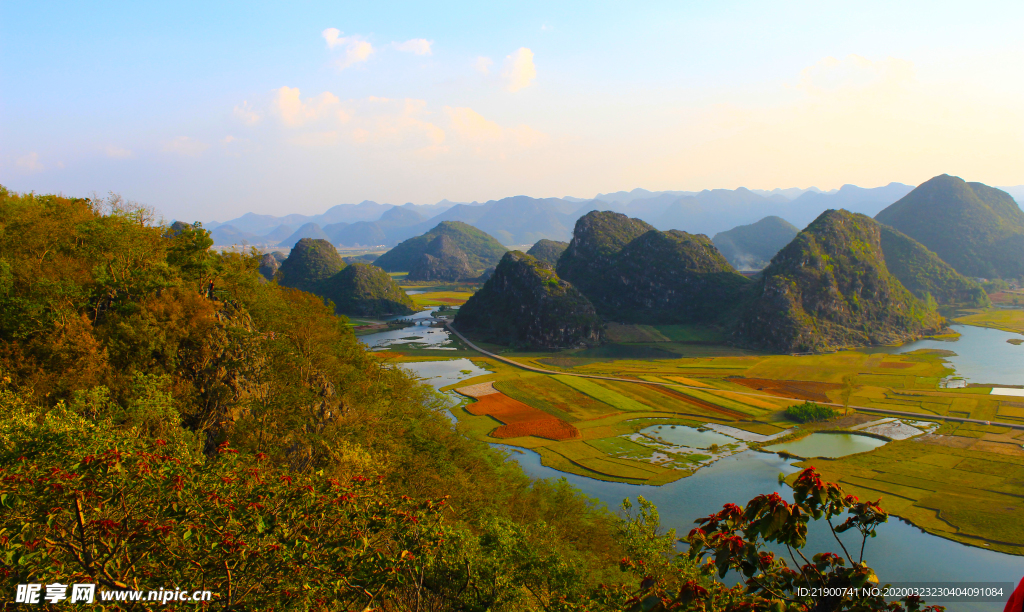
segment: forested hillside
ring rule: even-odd
[[[601,582],[621,580],[615,518],[560,483],[530,483],[515,462],[455,432],[436,393],[381,357],[367,351],[318,296],[268,282],[258,274],[259,256],[208,252],[212,240],[201,227],[160,228],[147,210],[121,203],[0,192],[0,469],[9,476],[0,483],[0,581],[6,586],[92,578],[106,588],[201,584],[245,609],[406,609],[397,603],[429,595],[436,610],[543,608],[559,599],[587,600]],[[78,539],[85,537],[93,548],[83,556]]]
[[[443,398],[380,355],[369,352],[318,296],[270,282],[259,273],[259,254],[215,253],[208,233],[197,225],[159,226],[149,211],[114,198],[103,201],[11,193],[0,186],[0,590],[14,594],[16,584],[94,583],[102,593],[175,588],[210,590],[214,610],[551,611],[667,610],[695,604],[706,610],[778,609],[780,595],[810,609],[822,600],[795,590],[814,585],[759,548],[769,537],[801,547],[809,515],[850,513],[868,531],[886,516],[808,470],[794,483],[794,505],[775,495],[752,500],[741,522],[731,504],[687,536],[698,557],[714,557],[718,567],[675,554],[676,534],[661,531],[656,510],[645,500],[621,521],[562,481],[530,481],[504,454],[459,433],[445,414]],[[750,554],[759,559],[770,591],[756,584],[728,589],[713,576],[747,568]],[[863,584],[871,569],[830,564],[816,573],[829,585]],[[895,610],[879,597],[846,601],[836,609]]]

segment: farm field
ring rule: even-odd
[[[872,452],[853,455],[832,460],[815,459],[813,464],[826,479],[839,482],[850,492],[864,499],[882,499],[883,508],[930,532],[961,542],[1013,554],[1024,554],[1024,507],[1020,496],[1024,488],[1024,453],[1020,441],[1010,434],[1024,435],[1020,430],[1005,430],[1000,433],[986,433],[973,430],[960,431],[954,426],[946,426],[938,431],[946,433],[890,443]]]
[[[672,339],[607,345],[602,351],[521,352],[484,344],[483,348],[548,373],[529,371],[482,355],[461,344],[451,357],[468,358],[489,373],[441,389],[449,391],[488,382],[500,395],[492,399],[468,397],[452,411],[462,431],[479,440],[536,451],[543,466],[597,480],[660,486],[690,475],[719,456],[768,445],[767,436],[798,438],[818,430],[842,431],[889,416],[871,412],[872,408],[919,414],[918,420],[936,422],[939,428],[931,434],[893,442],[872,451],[835,459],[813,459],[814,466],[861,497],[881,500],[884,508],[930,532],[975,546],[1024,555],[1024,533],[1018,533],[1023,504],[1017,505],[1024,487],[1024,431],[991,425],[942,422],[935,417],[948,416],[1024,425],[1024,399],[990,394],[988,387],[942,388],[939,383],[954,373],[943,358],[951,352],[932,348],[900,354],[860,351],[804,356],[764,355],[690,342],[684,346],[713,349],[690,356],[647,358],[645,351],[685,345]],[[699,432],[713,430],[744,439],[714,454],[705,443],[692,448],[674,447],[657,438],[639,434],[659,427]],[[787,418],[785,408],[808,400],[839,405],[840,419],[821,424],[801,425]],[[394,361],[423,360],[426,354],[394,347]],[[661,326],[651,329],[669,339],[675,333]],[[984,473],[984,463],[999,467],[997,474]],[[849,411],[842,408],[847,392]]]
[[[959,323],[992,328],[1024,334],[1024,309],[1012,308],[973,310],[962,316],[958,317],[953,321]]]

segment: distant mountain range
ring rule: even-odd
[[[249,244],[256,246],[290,248],[303,237],[324,239],[343,247],[391,247],[409,238],[425,233],[442,221],[459,221],[473,226],[493,236],[505,245],[528,245],[543,239],[569,241],[576,220],[591,211],[614,211],[639,219],[662,231],[673,229],[710,236],[772,216],[779,217],[801,229],[827,209],[841,209],[872,216],[908,194],[914,188],[900,183],[891,183],[887,186],[870,189],[849,185],[827,192],[815,188],[801,189],[750,190],[654,191],[640,189],[598,195],[594,198],[537,198],[518,196],[480,203],[457,203],[444,200],[433,205],[389,205],[370,201],[334,206],[323,214],[310,216],[294,214],[279,217],[250,213],[223,223],[206,224],[217,246]],[[1024,186],[1002,188],[1020,200],[1024,199]]]

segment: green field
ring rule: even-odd
[[[1020,333],[1024,334],[1024,309],[1012,308],[999,309],[972,310],[967,314],[956,318],[954,322],[998,329],[1005,331]]]
[[[851,383],[849,405],[920,413],[921,417],[956,416],[985,420],[1024,423],[1024,402],[1017,398],[989,395],[987,388],[939,389],[938,382],[953,371],[943,361],[943,351],[922,351],[898,355],[853,351],[807,356],[742,354],[723,346],[722,353],[686,357],[673,352],[684,337],[696,342],[693,330],[653,328],[671,341],[608,345],[599,349],[541,353],[504,352],[522,364],[564,372],[552,375],[525,371],[488,358],[477,357],[473,360],[493,373],[457,385],[493,380],[498,391],[571,423],[581,431],[582,439],[560,442],[527,437],[501,440],[504,444],[537,450],[544,465],[562,471],[602,480],[638,484],[664,484],[691,474],[708,457],[697,455],[666,456],[660,446],[626,438],[646,426],[723,424],[767,436],[795,426],[798,432],[832,427],[827,424],[797,426],[785,417],[784,408],[799,401],[776,396],[734,382],[743,379],[770,380],[839,402],[844,381]],[[871,452],[834,460],[815,460],[815,467],[862,497],[883,499],[883,507],[930,532],[962,542],[1015,554],[1024,554],[1024,504],[1018,503],[1024,487],[1024,432],[1003,427],[948,422],[935,431],[955,446],[913,440],[891,443]],[[498,422],[455,410],[465,433],[487,441]],[[583,378],[568,373],[628,379],[633,382]],[[650,383],[666,383],[672,386],[661,390]],[[641,325],[628,333],[647,334]],[[868,413],[864,419],[882,418]]]

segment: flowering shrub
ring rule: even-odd
[[[0,472],[0,583],[12,592],[14,583],[93,582],[107,589],[190,588],[214,591],[217,606],[269,609],[338,609],[377,607],[379,601],[401,595],[405,589],[414,589],[423,562],[444,540],[438,517],[445,500],[418,501],[390,496],[379,481],[357,476],[346,482],[311,476],[289,475],[272,466],[260,455],[243,455],[223,444],[212,461],[169,451],[165,443],[106,439],[68,449],[70,455],[56,465],[52,445],[41,442],[39,452],[6,459]]]

